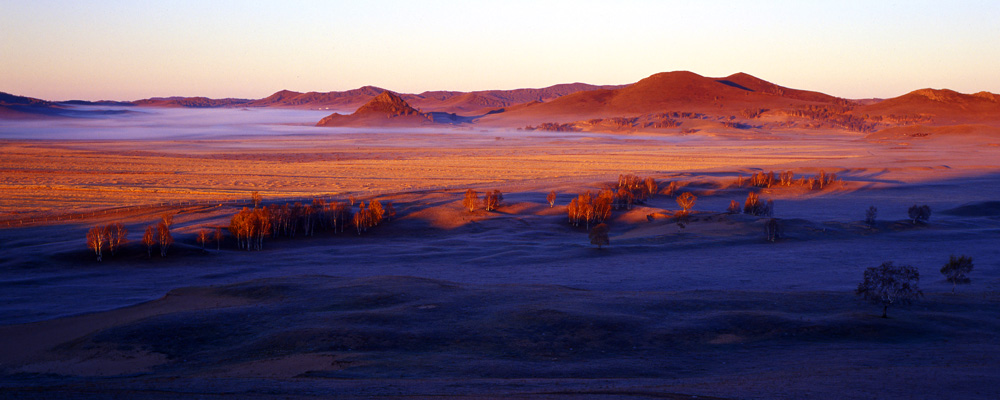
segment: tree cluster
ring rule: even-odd
[[[485,193],[481,204],[486,211],[494,211],[499,207],[503,199],[503,194],[498,190],[496,189]],[[463,201],[463,206],[469,209],[469,212],[474,212],[476,208],[480,203],[478,192],[472,189],[467,189]],[[554,192],[550,194],[551,198],[550,203],[554,202]]]
[[[651,177],[644,178],[631,174],[620,174],[617,183],[608,189],[612,192],[612,204],[615,209],[631,209],[632,205],[637,204],[641,204],[655,195],[659,189],[657,182]]]
[[[811,190],[821,190],[840,181],[835,173],[828,174],[822,170],[815,176],[801,176],[796,179],[794,172],[790,171],[779,172],[777,175],[772,171],[765,173],[761,171],[754,173],[749,179],[739,176],[736,182],[736,186],[741,187],[748,185],[752,187],[769,188],[776,186],[796,186],[805,187]]]
[[[105,246],[112,256],[128,243],[127,235],[128,231],[123,224],[117,222],[108,225],[100,226],[100,225],[92,227],[86,234],[86,240],[88,248],[95,252],[98,262],[102,261]]]
[[[745,201],[743,209],[743,213],[756,216],[773,216],[774,205],[773,201],[769,199],[763,202],[761,200],[759,196],[756,192],[749,192]],[[730,209],[733,209],[733,204],[731,202]]]
[[[154,225],[148,225],[144,232],[142,243],[147,247],[147,255],[151,257],[153,247],[158,246],[161,257],[165,257],[169,248],[174,242],[170,229],[172,222],[172,215],[168,214],[163,214],[160,221]]]
[[[610,216],[615,196],[610,190],[601,190],[595,198],[591,191],[588,191],[571,200],[567,207],[567,212],[570,224],[574,226],[579,226],[583,222],[589,231],[590,223],[604,223]]]

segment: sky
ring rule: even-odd
[[[819,91],[846,98],[894,97],[919,88],[946,88],[966,93],[1000,91],[1000,1],[581,1],[221,1],[96,1],[0,0],[0,91],[50,100],[132,100],[157,96],[188,96],[262,98],[280,90],[328,92],[372,85],[408,94],[437,89],[462,91],[543,87],[561,83],[628,84],[659,72],[685,70],[716,78],[741,71],[787,87]]]

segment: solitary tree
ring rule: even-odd
[[[554,203],[556,199],[556,194],[554,190],[550,191],[546,198],[547,202],[550,204],[550,208],[554,207]]]
[[[967,276],[973,268],[972,258],[964,255],[956,258],[954,255],[951,255],[948,263],[943,266],[940,271],[945,276],[947,281],[953,283],[953,294],[957,285],[958,284],[968,284],[972,280]]]
[[[88,232],[86,236],[88,248],[89,248],[96,253],[97,261],[102,262],[102,251],[106,241],[106,235],[107,231],[104,226],[93,226]]]
[[[203,229],[199,230],[197,237],[197,243],[201,244],[202,250],[204,253],[206,244],[210,239],[210,231],[204,227]]]
[[[156,227],[152,225],[146,226],[145,232],[143,236],[142,242],[147,248],[147,254],[151,259],[151,254],[153,246],[157,243]]]
[[[920,223],[927,223],[931,215],[931,208],[927,205],[918,206],[913,204],[908,210],[908,214],[913,224]]]
[[[472,189],[468,189],[465,194],[463,202],[463,206],[469,209],[469,212],[473,212],[478,202],[478,193]]]
[[[877,208],[874,206],[870,206],[865,213],[865,223],[869,229],[873,229],[875,225],[876,221],[877,213]]]
[[[870,303],[883,306],[882,318],[887,318],[887,308],[894,304],[908,304],[923,294],[918,288],[919,272],[915,267],[904,265],[896,266],[891,262],[885,262],[877,267],[870,267],[865,270],[863,280],[856,289],[856,294],[861,296]]]
[[[603,223],[601,223],[594,226],[590,231],[589,236],[591,244],[598,245],[599,249],[604,245],[609,245],[609,239],[608,235],[609,229],[607,225]]]
[[[682,209],[682,214],[687,215],[695,203],[698,198],[689,192],[685,192],[676,198],[676,201]]]

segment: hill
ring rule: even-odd
[[[383,91],[349,115],[334,113],[319,121],[315,126],[408,126],[425,124],[433,121],[431,116],[415,109],[399,96],[388,91]]]
[[[786,88],[743,73],[736,74],[722,78],[709,78],[685,70],[655,74],[634,84],[619,88],[577,92],[540,104],[492,117],[488,120],[539,121],[546,118],[567,120],[618,117],[679,111],[709,113],[713,115],[738,115],[745,109],[784,109],[812,105],[843,105],[849,101],[820,93]]]
[[[951,124],[971,122],[1000,121],[1000,95],[987,92],[981,92],[974,94],[965,94],[946,89],[921,89],[893,98],[887,99],[877,103],[860,107],[855,110],[856,114],[865,114],[897,119],[922,117],[930,120],[934,125]]]

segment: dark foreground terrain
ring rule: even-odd
[[[437,398],[441,396],[535,398],[801,398],[913,398],[992,398],[1000,373],[991,366],[1000,365],[1000,294],[934,294],[908,309],[890,309],[890,319],[878,318],[878,310],[860,305],[849,293],[825,292],[786,293],[727,291],[653,292],[591,291],[551,285],[472,285],[409,277],[341,278],[326,276],[298,276],[203,288],[178,289],[155,301],[108,312],[0,328],[5,348],[1,395],[6,398],[364,398],[375,397]]]

